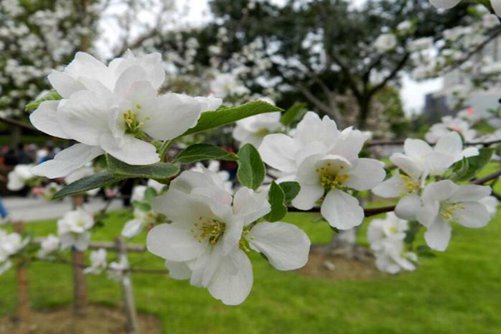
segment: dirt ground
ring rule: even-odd
[[[73,316],[71,306],[48,311],[32,311],[29,321],[24,323],[17,322],[10,317],[6,317],[0,320],[0,334],[30,334],[34,333],[39,334],[117,334],[126,333],[125,324],[126,326],[125,318],[122,309],[115,309],[102,306],[90,305],[87,309],[85,317],[78,318]],[[142,333],[160,334],[162,332],[160,321],[152,315],[138,315],[139,328]]]
[[[347,256],[347,254],[326,251],[324,250],[312,250],[309,256],[309,260],[306,266],[298,270],[299,273],[306,276],[319,277],[334,280],[364,280],[382,276],[381,273],[376,269],[373,256],[367,251],[362,249],[357,251],[356,256]]]

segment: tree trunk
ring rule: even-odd
[[[73,268],[74,290],[74,300],[73,311],[75,316],[84,316],[86,311],[87,301],[87,293],[85,277],[84,270],[84,253],[73,248],[72,252]]]

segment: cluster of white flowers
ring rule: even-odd
[[[339,131],[335,122],[326,116],[321,120],[317,114],[308,111],[292,136],[281,134],[272,134],[265,137],[259,149],[264,162],[281,172],[280,180],[293,180],[298,182],[301,188],[298,194],[292,201],[293,206],[302,210],[309,210],[320,204],[322,216],[328,221],[331,226],[343,230],[350,229],[361,224],[364,217],[364,212],[358,200],[352,195],[352,191],[362,191],[371,189],[383,181],[385,175],[384,164],[374,159],[359,158],[359,154],[368,136],[360,131],[349,128]]]
[[[478,154],[478,149],[470,148],[463,150],[461,138],[455,131],[441,137],[433,148],[424,141],[416,139],[407,139],[404,144],[404,153],[395,153],[390,158],[391,162],[399,168],[402,173],[397,173],[373,189],[374,194],[386,198],[400,198],[395,210],[398,217],[408,220],[416,220],[426,227],[425,239],[430,247],[437,250],[445,250],[449,242],[451,231],[450,223],[455,222],[467,227],[481,227],[486,225],[491,218],[486,207],[478,202],[488,196],[491,191],[490,187],[474,185],[459,186],[448,180],[444,180],[427,184],[430,179],[443,176],[449,167],[464,157],[470,157]]]
[[[368,227],[367,236],[370,246],[376,257],[376,265],[379,270],[386,273],[395,274],[403,270],[411,271],[415,270],[415,262],[417,262],[417,255],[412,252],[406,251],[404,241],[408,228],[408,221],[400,219],[393,213],[388,213],[385,219],[375,219],[371,221]]]
[[[147,138],[159,140],[167,140],[175,138],[196,124],[203,107],[220,105],[221,101],[172,93],[158,95],[157,91],[165,77],[160,55],[155,53],[140,57],[136,57],[129,52],[125,58],[114,59],[108,66],[102,63],[87,53],[79,52],[71,63],[62,71],[53,71],[49,76],[49,80],[54,88],[63,98],[58,101],[45,101],[31,114],[30,119],[34,126],[40,130],[56,137],[75,140],[79,143],[58,153],[54,159],[33,168],[35,174],[52,178],[66,176],[105,152],[119,160],[132,165],[147,165],[161,161],[157,149]]]
[[[92,274],[96,275],[100,274],[106,270],[108,266],[107,259],[107,253],[105,249],[99,249],[90,253],[90,266],[83,271],[87,274]]]
[[[27,239],[23,239],[21,235],[17,233],[8,233],[5,231],[0,229],[0,275],[6,271],[11,268],[12,264],[9,258],[22,250],[27,244],[29,240]]]
[[[433,124],[425,136],[426,140],[431,143],[436,143],[440,138],[449,133],[454,131],[461,135],[462,138],[467,142],[471,142],[476,136],[476,131],[470,127],[470,123],[464,119],[459,117],[443,116],[440,123]]]
[[[94,224],[94,220],[92,215],[82,209],[76,209],[76,210],[67,212],[58,222],[58,233],[60,244],[62,249],[72,248],[72,247],[79,251],[83,251],[88,248],[90,240],[90,233],[89,231]]]
[[[49,235],[42,240],[40,244],[40,249],[38,253],[38,257],[42,259],[46,259],[50,258],[51,255],[58,250],[60,246],[60,242],[58,237],[53,235]]]
[[[455,6],[461,2],[463,0],[430,0],[430,3],[436,7],[439,8],[445,9],[449,9]],[[492,7],[496,14],[496,15],[501,16],[501,1],[497,0],[491,0],[490,3]]]
[[[31,171],[33,165],[28,165],[18,164],[14,168],[8,175],[7,189],[14,191],[18,191],[22,189],[26,186],[36,177]]]
[[[308,258],[310,242],[306,234],[293,225],[280,222],[271,223],[258,221],[271,210],[266,192],[255,192],[243,186],[234,195],[225,189],[223,180],[216,178],[214,174],[207,175],[200,172],[186,171],[174,180],[166,193],[156,198],[153,204],[153,209],[166,215],[172,223],[157,225],[148,233],[147,246],[149,251],[165,259],[171,277],[178,279],[190,279],[191,285],[208,288],[211,295],[226,304],[233,305],[242,303],[250,292],[253,282],[252,266],[246,253],[253,250],[264,254],[277,270],[292,270],[304,266]]]
[[[284,128],[280,121],[281,115],[280,111],[269,113],[261,114],[240,120],[236,122],[236,126],[234,129],[232,134],[234,139],[236,140],[242,145],[249,143],[258,148],[264,137],[269,134],[278,132]]]

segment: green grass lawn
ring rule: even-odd
[[[133,279],[138,311],[154,314],[162,320],[165,333],[398,333],[501,333],[501,213],[487,228],[475,230],[455,226],[453,238],[448,250],[434,258],[423,258],[417,271],[396,276],[383,275],[379,278],[362,281],[331,281],[319,278],[304,277],[294,272],[278,272],[259,256],[253,256],[255,280],[253,290],[245,303],[237,307],[228,307],[213,299],[206,290],[190,286],[188,282],[171,280],[165,275],[134,274]],[[42,309],[72,303],[71,268],[61,264],[33,263],[29,270],[31,302],[34,308]],[[101,276],[89,276],[87,280],[91,302],[109,305],[121,305],[121,290],[119,285]],[[318,217],[301,214],[290,214],[287,220],[304,228],[314,243],[327,242],[332,233],[325,223],[318,222]],[[0,277],[0,316],[14,312],[16,298],[13,271]],[[110,216],[104,227],[94,233],[94,240],[111,240],[119,231],[129,213],[117,212]],[[147,268],[163,268],[162,260],[149,254],[132,254],[131,261],[133,266]],[[28,225],[28,230],[39,236],[54,232],[56,228],[54,221]],[[138,236],[133,242],[142,243],[145,236]]]

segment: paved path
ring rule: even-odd
[[[71,199],[67,198],[62,201],[57,201],[51,202],[38,198],[7,197],[3,199],[4,204],[8,211],[12,221],[25,221],[25,222],[38,220],[53,219],[61,217],[72,208]],[[96,212],[104,208],[106,203],[103,199],[93,198],[88,201],[90,202],[84,204],[84,208],[90,212]],[[108,209],[110,210],[122,208],[121,200],[114,200]]]

